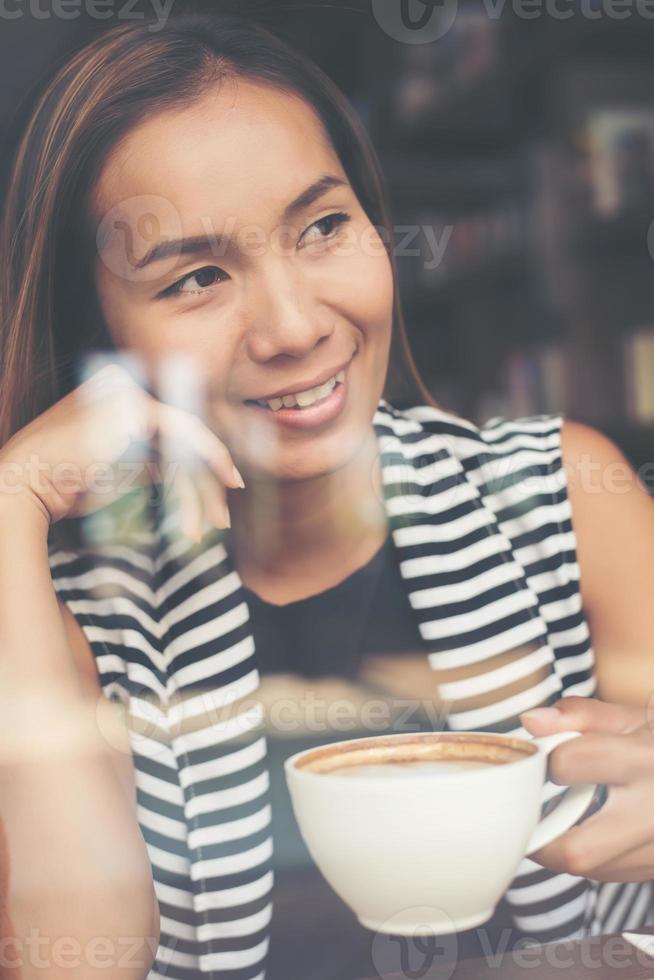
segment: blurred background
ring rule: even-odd
[[[494,416],[561,412],[611,434],[638,468],[650,462],[654,445],[654,33],[654,0],[458,0],[296,0],[292,3],[273,0],[172,0],[170,15],[190,7],[235,10],[259,20],[298,45],[323,67],[354,103],[374,141],[389,182],[403,302],[413,349],[428,387],[441,405],[478,422]],[[3,84],[0,90],[3,186],[14,143],[38,86],[68,52],[122,16],[153,15],[152,0],[116,0],[114,4],[68,0],[3,0],[0,19]],[[654,491],[654,473],[644,468],[641,475]]]

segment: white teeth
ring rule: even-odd
[[[316,396],[315,400],[319,400],[324,398],[328,396],[337,382],[333,378],[332,383],[328,382],[325,383],[317,389]]]
[[[297,406],[301,408],[306,407],[318,401],[323,399],[329,395],[337,383],[344,382],[345,373],[343,369],[326,382],[319,386],[300,392],[270,399],[266,401],[258,400],[258,404],[267,406],[274,411],[277,411],[283,407],[289,408]]]
[[[305,391],[296,393],[295,397],[297,404],[301,407],[305,407],[317,400],[316,389],[312,389]]]

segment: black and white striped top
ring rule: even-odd
[[[184,540],[169,517],[157,517],[124,545],[97,542],[75,552],[52,549],[50,560],[55,590],[77,618],[92,648],[104,694],[125,704],[136,771],[136,814],[151,860],[161,916],[161,941],[151,979],[203,977],[248,980],[264,977],[273,892],[267,758],[257,660],[244,590],[219,531],[208,535],[199,547]],[[568,695],[594,697],[596,688],[593,652],[579,592],[579,570],[560,442],[561,416],[540,416],[514,420],[494,419],[480,427],[438,409],[422,406],[399,411],[381,399],[373,421],[380,452],[385,506],[402,576],[432,667],[440,669],[466,668],[461,678],[439,686],[450,730],[483,730],[529,736],[519,723],[518,713]],[[602,883],[548,871],[525,857],[505,897],[517,928],[539,943],[652,924],[652,883]],[[548,781],[544,787],[543,808],[564,790]],[[511,662],[497,663],[508,652]]]

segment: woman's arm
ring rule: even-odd
[[[590,627],[596,662],[599,699],[615,703],[648,706],[654,695],[654,502],[623,455],[611,440],[592,428],[579,423],[565,421],[562,428],[562,454],[567,477],[577,543],[582,599]]]
[[[133,806],[135,797],[135,780],[133,759],[126,729],[119,721],[119,710],[103,694],[100,685],[94,656],[82,629],[75,617],[62,601],[58,600],[59,607],[69,647],[73,657],[78,675],[86,695],[111,727],[111,738],[107,742],[107,752],[115,772],[129,802]]]
[[[62,613],[52,583],[47,553],[48,518],[31,499],[21,494],[1,494],[0,499],[0,813],[6,848],[0,880],[8,874],[8,900],[2,920],[16,941],[10,946],[3,942],[3,976],[22,980],[106,977],[134,980],[147,976],[158,942],[158,916],[149,861],[136,819],[130,788],[130,754],[117,748],[115,731],[107,740],[98,723],[98,690],[81,631],[70,614]]]

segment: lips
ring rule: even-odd
[[[320,427],[336,419],[345,408],[349,385],[349,365],[332,378],[333,385],[326,383],[322,386],[318,386],[318,397],[314,397],[303,406],[284,404],[283,398],[271,399],[273,407],[266,402],[261,403],[256,400],[248,400],[246,404],[250,410],[261,413],[274,423],[294,428],[311,428]],[[287,395],[284,399],[293,397],[295,402],[295,396]],[[336,381],[337,376],[342,377],[342,381]]]
[[[343,373],[351,361],[351,356],[346,362],[335,368],[330,370],[328,369],[303,383],[290,383],[285,387],[264,395],[259,395],[253,398],[244,399],[246,403],[266,403],[270,401],[305,393],[322,386],[332,379],[336,378],[339,374]]]
[[[321,401],[330,395],[335,386],[344,382],[345,373],[342,369],[334,376],[328,379],[324,384],[292,394],[286,394],[281,397],[275,397],[265,400],[258,400],[254,403],[276,412],[283,408],[304,409],[311,405]]]

